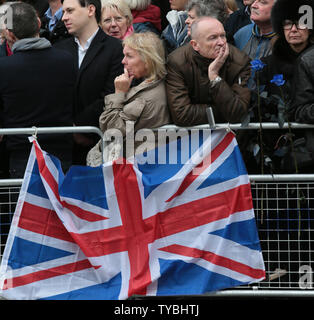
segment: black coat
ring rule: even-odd
[[[225,30],[227,34],[230,38],[240,29],[245,26],[251,23],[250,16],[248,12],[246,7],[242,7],[242,8],[234,12],[229,16],[224,25]]]
[[[57,43],[55,46],[65,50],[72,54],[72,60],[75,66],[76,72],[76,85],[74,101],[74,108],[75,124],[80,126],[85,125],[99,127],[99,117],[103,110],[104,104],[104,96],[114,92],[114,81],[115,77],[123,73],[123,64],[122,66],[123,53],[121,41],[107,35],[100,29],[99,29],[88,50],[84,58],[80,68],[78,68],[78,47],[73,37]]]
[[[73,122],[72,110],[75,75],[72,63],[71,57],[68,53],[51,47],[47,49],[23,51],[19,51],[8,57],[4,57],[0,58],[0,106],[0,110],[2,122],[2,127],[6,128],[41,127],[48,127],[71,126]],[[41,146],[48,152],[56,155],[62,158],[71,157],[71,140],[59,134],[55,135],[44,134],[38,137]],[[8,150],[20,150],[23,152],[29,149],[30,145],[26,136],[14,136],[6,136],[7,146]]]
[[[44,15],[41,19],[40,37],[43,37],[50,41],[53,45],[55,43],[63,40],[70,37],[70,35],[67,30],[63,21],[62,20],[58,20],[55,25],[52,31],[49,30],[49,19],[45,16]]]
[[[295,75],[295,91],[292,108],[295,113],[295,121],[300,122],[314,124],[314,66],[314,46],[311,46],[300,56],[297,62],[296,70]]]
[[[305,88],[306,83],[297,82],[295,76],[297,62],[299,58],[299,54],[293,51],[287,43],[284,38],[280,37],[274,44],[272,55],[262,59],[265,66],[259,74],[255,74],[255,83],[259,77],[260,88],[261,94],[260,98],[261,118],[262,122],[278,122],[280,125],[289,120],[294,122],[292,102],[295,96],[295,85]],[[314,148],[308,149],[308,135],[306,131],[302,130],[292,130],[292,138],[287,130],[282,129],[280,130],[263,130],[263,151],[266,160],[264,170],[265,173],[295,173],[294,157],[296,156],[299,172],[311,172],[313,166],[312,153]],[[251,135],[250,143],[246,150],[252,155],[245,153],[244,157],[248,165],[248,171],[251,173],[260,173],[260,162],[259,153],[253,158],[254,149],[257,150],[253,145],[260,145],[259,136],[256,132]],[[257,96],[253,93],[252,113],[252,122],[259,122]],[[282,86],[278,86],[270,82],[277,73],[283,75],[285,82]],[[290,138],[293,140],[294,150],[293,154]],[[245,136],[249,138],[249,133]]]

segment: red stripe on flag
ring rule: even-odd
[[[128,295],[138,294],[145,295],[146,293],[146,288],[151,282],[151,276],[149,266],[149,259],[148,240],[145,235],[151,231],[147,229],[142,213],[142,206],[141,197],[136,174],[131,164],[119,165],[113,163],[114,183],[122,221],[123,228],[122,232],[127,240],[125,243],[127,247],[130,265],[130,275]]]
[[[71,236],[68,232],[55,212],[55,211],[31,204],[27,202],[24,202],[20,217],[19,219],[18,226],[23,229],[62,240],[71,242],[75,242]]]
[[[83,251],[87,257],[93,257],[106,255],[119,252],[128,251],[131,243],[139,243],[140,247],[148,243],[153,243],[155,240],[194,228],[221,219],[226,218],[235,213],[253,209],[251,194],[250,184],[243,185],[202,199],[189,202],[189,203],[177,206],[140,221],[138,215],[142,218],[142,212],[137,206],[136,202],[140,200],[132,193],[126,190],[133,190],[133,185],[128,184],[124,184],[124,188],[117,191],[119,203],[127,196],[130,196],[133,209],[126,207],[127,200],[125,203],[125,208],[120,209],[134,229],[131,233],[127,233],[123,226],[116,227],[82,234],[71,233],[72,236]],[[132,211],[129,213],[124,213],[127,209]],[[128,228],[132,228],[128,224]]]
[[[195,168],[198,170],[196,175],[193,171],[195,170],[195,169],[188,174],[183,181],[176,193],[167,200],[166,202],[170,202],[171,201],[175,198],[181,195],[205,169],[207,169],[209,165],[215,161],[228,146],[232,141],[234,138],[234,134],[230,131],[224,138],[207,157],[203,158],[205,159]]]
[[[87,211],[75,205],[70,204],[65,201],[60,201],[63,207],[67,208],[69,210],[74,214],[81,219],[91,222],[92,222],[100,221],[105,220],[109,218],[105,217],[102,216],[89,211]]]
[[[92,267],[89,261],[86,259],[79,261],[75,262],[56,267],[35,272],[5,280],[4,283],[3,290],[5,290],[25,285],[38,281],[64,275],[83,270],[88,269]]]
[[[203,259],[211,263],[231,270],[248,276],[255,279],[260,279],[265,277],[265,271],[261,269],[256,269],[251,267],[247,265],[226,257],[211,252],[188,247],[179,245],[171,245],[166,247],[158,249],[166,252],[182,255],[199,259]]]
[[[226,218],[235,213],[254,209],[253,208],[250,185],[251,184],[245,184],[229,190],[198,200],[192,201],[188,203],[171,208],[164,212],[147,219],[146,222],[152,224],[152,228],[156,223],[159,227],[152,236],[156,238],[162,238],[176,233],[181,232],[219,220]]]
[[[108,219],[108,218],[83,209],[77,206],[70,204],[65,201],[61,201],[58,188],[58,184],[54,177],[47,166],[45,161],[44,156],[41,150],[34,139],[34,143],[38,165],[40,173],[47,183],[54,194],[58,202],[64,207],[68,209],[79,218],[90,222],[94,222]]]

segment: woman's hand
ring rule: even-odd
[[[134,76],[132,76],[130,77],[126,68],[124,68],[124,73],[121,75],[115,78],[114,82],[115,88],[115,93],[127,93],[129,90],[131,85],[132,79],[133,81]]]

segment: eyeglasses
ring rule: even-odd
[[[122,16],[117,17],[107,18],[103,20],[103,24],[107,25],[112,24],[113,21],[117,23],[122,23],[126,18]]]
[[[283,24],[283,29],[286,30],[291,30],[293,26],[297,26],[295,27],[300,30],[304,30],[308,28],[307,27],[306,25],[301,23],[298,21],[285,21]]]

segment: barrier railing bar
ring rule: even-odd
[[[3,135],[8,135],[27,134],[31,135],[44,134],[50,134],[55,133],[53,134],[72,133],[93,133],[99,135],[100,138],[102,142],[101,144],[102,148],[103,151],[105,142],[103,138],[103,133],[99,128],[92,126],[80,126],[66,127],[68,126],[62,127],[34,127],[36,126],[29,128],[9,128],[1,129],[0,127],[0,136]],[[102,163],[104,163],[103,154],[102,155]]]
[[[20,186],[22,185],[23,179],[3,179],[1,180],[0,178],[0,187],[5,187]]]
[[[297,181],[302,182],[310,182],[314,181],[314,174],[278,174],[276,175],[249,175],[249,178],[251,183],[260,182],[293,182]],[[11,186],[17,186],[22,185],[23,179],[0,179],[0,187]]]
[[[314,298],[314,290],[282,290],[278,289],[266,290],[256,289],[252,288],[251,290],[231,290],[219,291],[212,293],[205,293],[204,295],[207,297],[263,297],[293,297],[298,298],[296,297],[305,298]]]
[[[72,126],[74,127],[43,127],[21,128],[8,128],[2,129],[0,127],[0,135],[7,135],[24,134],[28,134],[32,135],[37,133],[37,134],[66,133],[93,133],[97,134],[101,137],[100,138],[104,137],[102,132],[99,128],[91,126],[76,126],[78,127]]]
[[[288,290],[276,289],[270,289],[268,290],[256,288],[253,287],[252,289],[248,289],[230,290],[225,290],[205,293],[201,295],[191,295],[177,296],[175,297],[194,298],[202,297],[221,298],[236,298],[234,297],[259,298],[257,297],[264,298],[268,297],[279,298],[314,298],[314,290],[294,290],[286,289]],[[131,297],[134,299],[147,299],[148,296],[135,295]],[[154,296],[149,296],[149,298],[159,298]],[[169,297],[168,295],[164,297]]]
[[[310,181],[314,181],[314,174],[275,174],[273,175],[270,174],[266,175],[249,175],[249,178],[252,183],[260,181],[267,182],[284,182],[299,181],[303,182]]]
[[[219,124],[215,124],[215,129],[221,129],[242,130],[259,130],[260,128],[260,123],[251,123],[246,126],[242,126],[242,124],[238,123],[234,124],[226,123],[221,123]],[[182,127],[174,125],[170,124],[172,125],[165,125],[153,130],[164,129],[198,129],[208,129],[210,128],[208,124],[194,126],[188,127]],[[275,122],[271,122],[267,123],[262,123],[262,128],[268,130],[273,129],[288,129],[288,123],[285,123],[282,128],[280,128],[279,124]],[[293,123],[295,122],[291,123],[291,128],[294,129],[314,129],[314,125],[309,124],[297,123]]]

